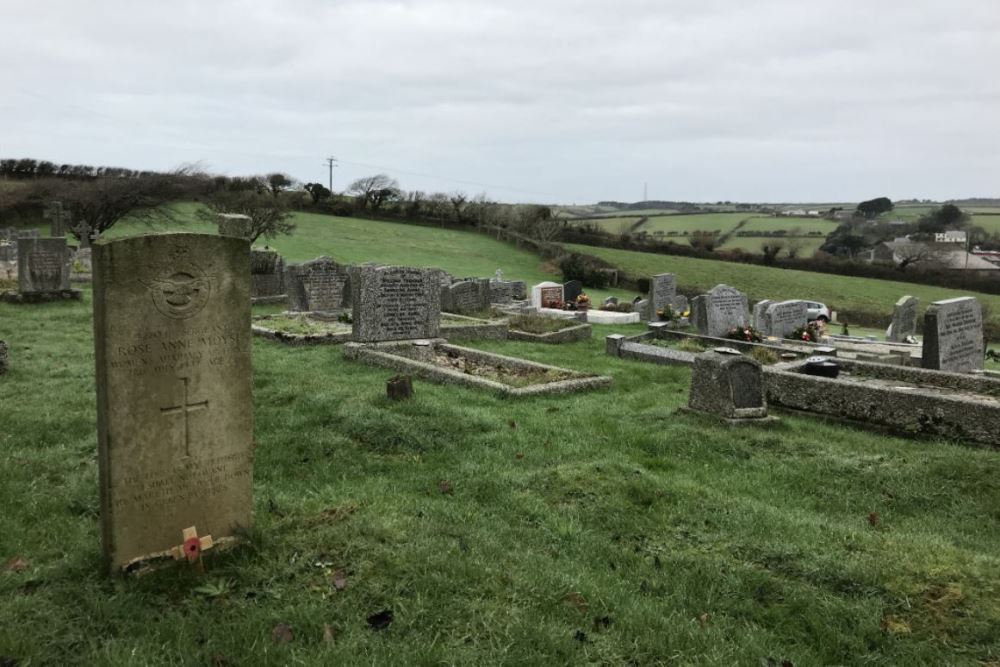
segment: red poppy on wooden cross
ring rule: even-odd
[[[202,551],[210,549],[214,546],[212,536],[208,535],[202,537],[198,536],[196,527],[192,527],[182,530],[183,542],[181,545],[173,547],[171,552],[175,560],[186,558],[189,562],[194,563],[200,560]]]

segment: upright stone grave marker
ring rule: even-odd
[[[19,238],[18,243],[18,289],[21,294],[54,293],[70,290],[71,255],[66,240],[62,238]]]
[[[437,269],[425,269],[392,266],[382,267],[353,267],[350,276],[353,306],[353,336],[356,341],[367,342],[433,338],[439,336],[440,318],[441,271]]]
[[[252,229],[252,217],[241,214],[218,214],[217,221],[218,231],[219,235],[239,238],[244,239],[249,239],[253,236]]]
[[[649,287],[647,298],[649,304],[648,309],[648,319],[654,321],[659,319],[658,313],[666,306],[674,307],[674,302],[676,298],[676,278],[674,274],[670,273],[656,274],[650,278]]]
[[[985,352],[982,313],[979,301],[971,296],[932,302],[925,315],[923,333],[922,367],[949,372],[964,373],[983,369]]]
[[[223,544],[251,522],[253,441],[249,267],[250,251],[246,239],[184,233],[133,237],[94,246],[94,317],[102,539],[105,556],[112,571],[171,554],[188,527]]]
[[[50,201],[43,215],[44,218],[50,221],[50,237],[64,237],[70,225],[71,218],[69,212],[65,210],[61,201]]]
[[[692,311],[695,325],[700,334],[715,337],[723,337],[732,329],[748,326],[748,303],[746,295],[735,288],[721,284],[716,286],[706,294],[696,297],[692,306]]]
[[[581,281],[577,280],[570,280],[563,284],[563,298],[566,303],[575,303],[578,296],[583,293],[583,285]]]
[[[755,303],[752,312],[752,327],[757,330],[763,332],[766,326],[765,319],[765,315],[767,308],[770,304],[775,303],[773,300],[765,299]]]
[[[916,333],[917,315],[919,298],[907,295],[902,297],[896,302],[893,313],[892,321],[886,332],[886,339],[891,342],[901,342]]]
[[[532,287],[532,306],[535,308],[552,308],[557,307],[556,304],[561,304],[564,300],[563,285],[555,282],[547,281],[537,284]]]
[[[285,297],[285,273],[283,260],[276,250],[270,249],[252,249],[250,262],[251,272],[251,298],[255,301],[277,300]]]
[[[324,256],[299,265],[288,265],[285,270],[285,287],[288,293],[290,309],[294,311],[309,312],[338,312],[350,306],[350,268],[337,263],[329,257]]]
[[[768,304],[763,317],[764,326],[762,330],[766,335],[780,338],[784,338],[796,330],[806,326],[808,319],[808,307],[806,301],[796,300],[787,300]]]
[[[766,418],[768,414],[761,365],[753,359],[741,355],[738,351],[728,348],[717,348],[696,356],[694,361],[689,399],[689,409],[715,415],[724,419],[734,421]]]
[[[459,314],[468,314],[481,312],[490,308],[491,287],[489,279],[476,279],[472,280],[465,280],[454,283],[443,290],[442,297],[442,309]],[[448,303],[445,309],[444,303]]]

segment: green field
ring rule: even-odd
[[[982,228],[987,232],[991,234],[996,234],[1000,233],[1000,215],[996,214],[989,215],[979,214],[972,215],[972,220],[971,224]]]
[[[649,276],[665,272],[676,273],[679,287],[688,291],[705,291],[720,283],[732,285],[747,293],[751,301],[766,299],[814,299],[825,303],[834,310],[849,312],[854,309],[883,312],[890,316],[894,304],[901,296],[909,294],[920,298],[922,309],[932,301],[969,295],[977,296],[987,310],[990,321],[1000,324],[1000,296],[922,285],[865,278],[834,275],[694,258],[662,255],[580,245],[567,244],[567,248],[600,257],[631,274],[641,276]]]
[[[798,230],[802,234],[808,234],[812,232],[819,232],[825,237],[836,229],[838,223],[830,220],[813,218],[762,217],[753,219],[743,226],[740,230],[762,232],[785,231],[790,234],[794,230]]]
[[[642,231],[650,232],[659,231],[669,232],[670,231],[692,233],[698,231],[712,231],[719,230],[722,234],[732,230],[740,221],[758,216],[757,214],[749,213],[710,213],[708,214],[696,214],[656,217],[650,218],[648,222],[642,227]]]
[[[739,248],[750,253],[760,253],[762,244],[766,242],[777,242],[787,246],[791,240],[783,237],[768,238],[758,237],[738,237],[734,235],[727,240],[719,249],[725,250]],[[825,237],[798,237],[793,240],[801,246],[798,257],[809,257],[825,243]],[[779,255],[784,256],[786,252],[782,251]]]
[[[1000,657],[1000,468],[999,453],[935,440],[906,440],[785,413],[778,424],[735,430],[678,410],[687,401],[689,370],[613,359],[604,353],[604,335],[638,328],[595,327],[594,340],[561,346],[498,342],[476,346],[613,377],[613,388],[578,395],[504,399],[473,390],[416,381],[413,401],[390,402],[384,385],[393,372],[345,361],[336,347],[291,348],[258,339],[253,346],[256,460],[254,479],[255,523],[243,548],[207,555],[204,575],[183,565],[140,578],[107,580],[100,574],[95,417],[90,295],[84,303],[0,307],[0,337],[11,343],[12,371],[0,379],[0,661],[5,665],[515,665],[779,665],[784,664],[991,665]],[[391,609],[389,627],[375,631],[366,619]],[[366,226],[374,237],[387,228]]]
[[[627,217],[614,217],[581,219],[579,220],[573,220],[571,224],[580,225],[594,225],[604,231],[614,234],[618,234],[628,230],[634,224],[640,220],[641,216]]]

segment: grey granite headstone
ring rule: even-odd
[[[732,329],[748,326],[748,304],[746,295],[732,287],[720,284],[716,286],[706,294],[696,297],[695,301],[701,304],[700,310],[694,314],[693,322],[701,334],[714,337],[723,337]]]
[[[650,278],[649,287],[647,298],[649,302],[649,309],[648,320],[659,320],[658,312],[666,306],[670,306],[673,310],[676,293],[676,278],[674,274],[670,273],[656,274]]]
[[[468,314],[481,312],[489,308],[491,295],[490,281],[486,279],[473,279],[454,283],[442,290],[442,310],[459,314]]]
[[[366,342],[431,338],[439,336],[440,324],[440,297],[441,271],[437,269],[426,269],[389,266],[385,267],[356,267],[351,270],[350,276],[353,304],[353,333],[355,341]]]
[[[693,410],[715,415],[728,420],[757,419],[767,417],[767,407],[761,365],[756,361],[726,347],[696,355],[693,367],[689,400],[689,407]]]
[[[645,321],[652,321],[650,314],[650,305],[648,299],[640,299],[633,302],[633,312],[637,312],[640,316],[640,320]]]
[[[751,323],[753,328],[763,332],[765,327],[765,315],[767,308],[770,304],[775,303],[773,300],[765,299],[755,303],[752,312],[752,319]]]
[[[351,306],[350,268],[337,263],[329,257],[324,256],[299,265],[289,265],[285,267],[285,286],[289,299],[289,307],[291,311],[312,312],[339,312]]]
[[[251,249],[250,267],[251,273],[251,297],[259,299],[278,297],[285,294],[285,269],[283,259],[275,249],[258,249]]]
[[[768,304],[764,314],[762,332],[769,336],[784,338],[796,330],[806,326],[808,319],[808,307],[806,302],[801,300],[788,300]]]
[[[253,411],[251,358],[249,245],[246,240],[212,235],[180,233],[138,236],[97,244],[94,248],[94,320],[102,543],[108,565],[113,572],[152,558],[169,557],[171,549],[184,543],[183,530],[194,527],[200,536],[210,536],[218,546],[252,522]]]
[[[510,286],[512,295],[515,300],[523,300],[527,299],[527,289],[526,282],[518,280],[516,281],[506,281]]]
[[[245,239],[249,239],[253,236],[252,219],[250,216],[241,214],[218,214],[217,219],[218,233],[222,236],[227,236]]]
[[[490,291],[490,299],[491,303],[502,304],[508,304],[515,299],[511,283],[507,281],[495,281],[490,281],[489,287]],[[442,307],[444,310],[444,303]]]
[[[70,289],[71,255],[65,238],[19,238],[18,243],[18,291],[23,294],[66,291]]]
[[[682,294],[675,294],[671,304],[675,314],[679,315],[689,311],[690,305],[687,297]]]
[[[903,342],[908,336],[912,336],[916,333],[919,298],[907,295],[900,298],[895,305],[891,323],[887,331],[886,339],[891,342]]]
[[[982,311],[979,301],[971,296],[932,302],[925,315],[923,333],[922,367],[949,372],[963,373],[983,369],[985,353]]]
[[[578,296],[583,293],[583,283],[578,280],[570,280],[563,284],[563,298],[566,303],[575,303]]]
[[[17,247],[16,243],[4,241],[0,241],[0,261],[17,261]]]

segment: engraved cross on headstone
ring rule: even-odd
[[[188,399],[190,378],[186,377],[181,377],[184,387],[184,396],[182,405],[161,408],[161,414],[166,415],[182,415],[184,423],[184,442],[185,456],[190,456],[190,434],[189,413],[196,411],[208,409],[209,404],[208,400],[190,403]]]

